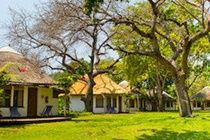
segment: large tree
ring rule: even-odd
[[[162,111],[164,110],[164,106],[163,95],[162,96],[163,91],[166,91],[167,87],[167,86],[171,85],[171,76],[168,71],[167,71],[155,60],[149,57],[138,56],[134,55],[136,56],[128,56],[124,58],[124,72],[127,76],[128,80],[131,84],[132,85],[140,90],[141,90],[142,93],[146,93],[147,96],[149,92],[149,91],[153,91],[153,94],[151,98],[153,98],[152,103],[153,101],[153,109],[155,110]]]
[[[176,88],[179,106],[180,116],[184,117],[191,116],[192,112],[188,93],[188,89],[187,80],[189,76],[190,72],[189,65],[190,57],[190,53],[193,48],[197,48],[206,47],[201,45],[195,45],[197,41],[203,38],[207,37],[210,30],[210,18],[208,8],[205,7],[209,5],[209,1],[206,0],[198,1],[176,0],[172,1],[164,1],[156,0],[158,1],[148,0],[140,3],[128,9],[127,13],[122,14],[119,12],[116,14],[110,13],[107,10],[107,15],[109,15],[112,20],[116,25],[115,30],[120,31],[114,42],[117,47],[110,47],[116,50],[123,52],[128,55],[140,55],[151,57],[155,60],[161,64],[161,66],[168,70],[173,77]]]
[[[92,112],[93,100],[93,88],[95,83],[93,78],[100,74],[109,72],[112,67],[117,63],[118,59],[111,64],[105,68],[101,69],[98,66],[102,58],[105,58],[108,52],[106,47],[109,42],[109,38],[115,33],[108,33],[107,28],[110,26],[107,21],[106,17],[99,13],[94,12],[90,15],[86,15],[83,10],[83,2],[76,0],[50,0],[43,4],[45,6],[37,7],[37,13],[34,15],[28,14],[25,12],[18,12],[13,10],[12,15],[12,21],[9,26],[10,30],[9,36],[12,42],[13,43],[20,48],[25,48],[26,51],[32,51],[33,54],[38,52],[41,60],[45,62],[44,64],[54,70],[61,70],[66,71],[71,74],[75,74],[83,68],[83,71],[87,74],[88,78],[86,81],[88,84],[88,88],[87,93],[83,100],[85,102],[86,110]],[[81,57],[85,58],[88,62],[89,66],[87,67]],[[109,9],[109,3],[101,9]],[[72,63],[76,63],[78,65],[69,65]],[[52,63],[54,63],[60,64],[58,65]]]

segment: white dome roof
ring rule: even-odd
[[[15,53],[21,55],[21,53],[17,52],[17,51],[10,47],[2,47],[1,49],[0,47],[0,52],[8,52]]]
[[[128,82],[124,80],[125,81],[120,82],[119,85],[120,86],[124,88],[130,87],[129,86],[129,82]]]

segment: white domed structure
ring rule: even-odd
[[[12,48],[8,46],[9,47],[4,47],[0,48],[0,52],[6,52],[15,53],[20,55],[22,54],[18,52]]]
[[[121,82],[120,81],[119,86],[120,86],[124,88],[130,87],[129,86],[129,82],[125,80]]]

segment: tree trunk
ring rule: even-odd
[[[157,79],[156,84],[157,88],[156,89],[157,97],[158,101],[157,99],[158,105],[157,111],[158,110],[160,112],[161,112],[165,109],[162,108],[164,108],[163,103],[163,98],[162,94],[163,90],[162,92],[162,87],[159,75],[157,75]]]
[[[93,96],[91,92],[88,92],[85,98],[85,103],[86,111],[89,112],[93,112]]]
[[[93,112],[93,88],[95,84],[94,79],[94,77],[93,76],[89,76],[88,87],[87,93],[85,97],[85,103],[86,111],[89,112]]]
[[[158,95],[156,94],[156,90],[157,89],[153,88],[153,96],[151,97],[151,101],[152,111],[158,111]]]
[[[175,84],[177,92],[178,101],[180,116],[183,117],[188,117],[192,116],[192,112],[190,103],[190,99],[186,89],[185,80],[185,79],[181,77],[177,77],[176,79],[175,77]]]
[[[158,106],[157,108],[158,101],[155,99],[154,98],[151,102],[152,107],[152,111],[156,111],[154,112],[158,111]]]
[[[159,71],[158,72],[158,68],[156,70],[156,80],[155,81],[156,85],[156,89],[157,97],[158,101],[157,99],[158,105],[157,109],[160,113],[161,112],[164,110],[163,98],[163,94],[162,94],[163,92],[162,87],[163,81],[161,81],[161,75]],[[159,63],[157,61],[157,67],[161,67],[160,66]]]
[[[158,87],[157,88],[158,103],[158,108],[157,108],[159,112],[162,112],[164,110],[163,101],[162,90]]]

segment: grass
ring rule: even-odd
[[[206,140],[210,139],[210,112],[200,112],[194,113],[195,117],[191,118],[183,118],[179,117],[177,112],[158,113],[150,112],[146,112],[142,113],[122,114],[105,114],[97,115],[85,114],[73,119],[72,121],[50,123],[36,124],[21,125],[13,126],[6,126],[0,127],[0,140],[61,140],[110,140],[108,139],[117,140],[157,140]]]

